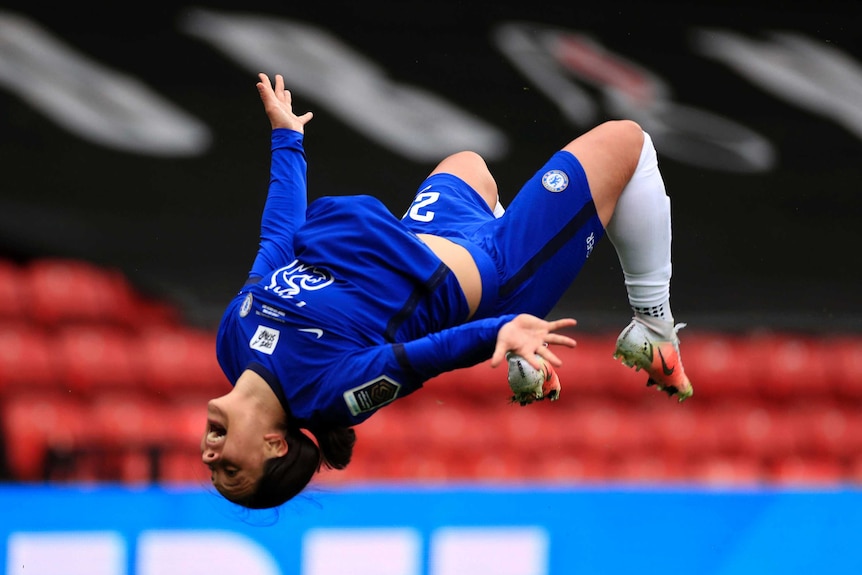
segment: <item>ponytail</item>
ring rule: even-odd
[[[331,469],[343,469],[350,463],[356,439],[356,435],[354,429],[350,428],[332,428],[322,433],[315,434],[321,453],[321,465]]]
[[[313,436],[316,442],[298,427],[290,427],[285,435],[289,451],[283,456],[269,459],[265,462],[262,476],[254,492],[248,496],[232,501],[249,509],[273,508],[283,504],[301,492],[321,468],[344,470],[351,460],[356,438],[355,431],[351,428],[332,428],[324,430],[309,431]]]

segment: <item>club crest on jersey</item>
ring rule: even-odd
[[[343,397],[351,413],[355,416],[367,412],[373,411],[384,405],[396,400],[401,384],[384,375],[344,392]]]
[[[333,283],[334,279],[330,273],[311,265],[304,264],[295,259],[291,264],[276,270],[271,275],[269,284],[264,289],[284,299],[292,299],[304,291],[314,291],[322,289]]]
[[[241,305],[239,312],[240,317],[246,317],[249,313],[252,307],[253,297],[251,293],[246,295],[246,296]]]
[[[568,176],[562,171],[554,169],[546,172],[542,177],[542,184],[546,190],[556,193],[564,191],[567,187],[569,182]]]
[[[252,349],[268,355],[272,355],[276,348],[280,334],[278,330],[267,327],[259,324],[255,333],[249,341],[249,347]]]

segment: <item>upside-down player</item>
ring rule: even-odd
[[[322,465],[341,470],[349,463],[356,437],[353,428],[386,404],[415,391],[434,375],[491,360],[492,367],[506,361],[507,354],[523,357],[533,368],[561,363],[548,344],[574,347],[575,341],[558,331],[576,324],[573,319],[543,320],[578,274],[597,241],[607,232],[619,256],[634,317],[619,337],[615,353],[625,364],[646,370],[650,383],[682,400],[693,392],[682,366],[669,300],[671,269],[671,212],[651,139],[633,121],[607,121],[563,146],[522,188],[505,211],[499,203],[497,185],[481,157],[466,150],[443,159],[420,186],[403,218],[394,217],[379,200],[367,196],[325,197],[307,204],[304,129],[313,114],[296,115],[282,77],[261,75],[257,87],[272,128],[271,180],[262,218],[259,250],[244,285],[226,308],[217,336],[217,358],[233,387],[226,395],[209,401],[207,428],[201,443],[203,462],[212,470],[212,483],[227,499],[250,508],[276,507],[302,491]],[[544,392],[556,397],[558,382]]]

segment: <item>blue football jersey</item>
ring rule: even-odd
[[[229,380],[234,383],[245,369],[253,369],[269,383],[290,415],[305,427],[359,424],[379,408],[422,387],[423,382],[442,372],[475,364],[491,357],[499,328],[515,316],[509,315],[464,323],[468,315],[467,301],[452,271],[379,200],[369,196],[323,197],[306,206],[306,163],[300,133],[279,128],[272,133],[271,181],[262,219],[260,247],[250,273],[249,281],[228,304],[217,333],[217,358]]]

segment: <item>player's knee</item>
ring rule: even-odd
[[[615,120],[606,122],[608,130],[612,131],[616,139],[619,140],[621,146],[625,146],[627,150],[631,151],[637,156],[639,156],[644,140],[644,131],[640,125],[636,122],[631,120]]]
[[[485,201],[493,208],[496,202],[498,193],[497,184],[484,159],[478,153],[471,151],[461,151],[447,157],[436,167],[432,174],[441,173],[453,174],[461,179],[482,196]]]
[[[581,136],[575,139],[569,146],[585,138],[606,142],[623,151],[637,151],[638,155],[642,145],[644,132],[640,125],[636,122],[631,120],[624,119],[622,120],[609,120],[600,124]]]
[[[577,157],[593,155],[584,150],[591,150],[603,155],[603,150],[612,152],[616,169],[629,176],[634,173],[641,155],[645,139],[644,131],[636,121],[627,120],[612,120],[606,121],[569,143],[564,149],[570,151]]]
[[[472,173],[479,174],[483,172],[489,172],[487,165],[482,157],[478,153],[471,151],[461,151],[448,156],[438,164],[433,173],[445,172],[457,175],[460,173]]]

